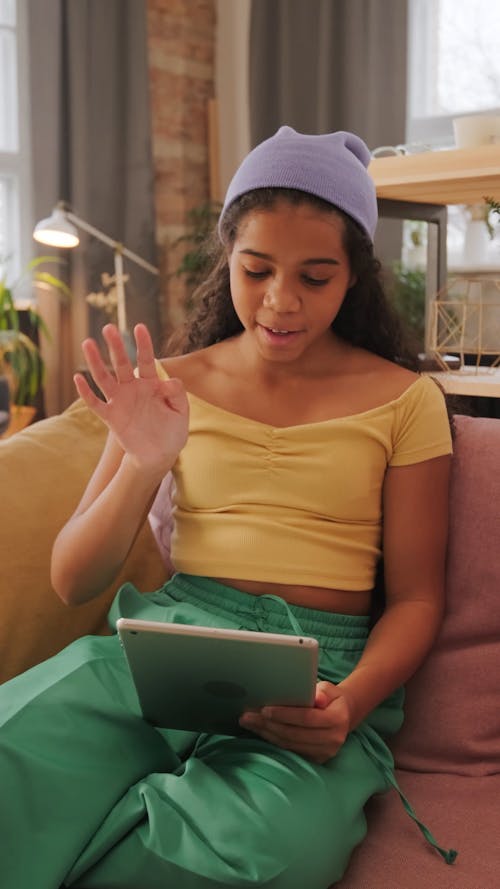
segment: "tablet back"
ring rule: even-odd
[[[248,734],[238,725],[238,718],[244,710],[275,704],[298,706],[313,705],[317,678],[318,642],[310,637],[305,637],[122,619],[116,623],[133,678],[144,718],[156,725],[178,729],[234,734]]]

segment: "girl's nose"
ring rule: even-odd
[[[296,311],[300,306],[300,300],[291,284],[277,278],[270,280],[264,296],[264,305],[272,309],[277,312],[283,313]]]

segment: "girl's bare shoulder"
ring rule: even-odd
[[[220,348],[224,343],[218,343],[208,347],[189,353],[183,355],[161,358],[160,362],[169,377],[175,377],[181,380],[187,389],[196,391],[199,387],[199,382],[213,373],[217,368],[219,364],[219,356]]]
[[[391,381],[395,384],[411,385],[419,376],[418,372],[409,369],[392,361],[375,354],[363,350],[359,350],[360,353],[359,360],[361,368],[369,373],[372,373],[380,379]]]
[[[367,401],[373,402],[373,405],[384,404],[400,397],[419,377],[418,373],[363,349],[355,349],[351,351],[350,360],[346,365],[346,378],[355,390],[362,391]]]

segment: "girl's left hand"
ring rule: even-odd
[[[342,689],[329,682],[322,681],[317,684],[314,707],[267,706],[258,711],[247,711],[240,719],[241,726],[255,733],[265,740],[278,746],[292,751],[320,764],[325,763],[336,754],[343,744],[351,728],[351,715],[348,702]]]

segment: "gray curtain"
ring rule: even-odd
[[[147,54],[146,3],[137,0],[29,0],[30,63],[34,191],[33,200],[34,221],[48,215],[58,200],[65,200],[79,216],[155,265],[153,178]],[[60,365],[57,383],[60,408],[73,399],[72,371],[81,364],[79,344],[88,331],[95,336],[105,319],[101,313],[89,307],[84,298],[89,291],[101,289],[101,272],[113,273],[113,250],[82,233],[80,246],[70,253],[70,280],[75,295],[71,309],[62,312],[59,349]],[[131,276],[126,288],[129,329],[139,320],[145,321],[157,339],[161,339],[157,279],[125,259],[125,272]]]
[[[273,134],[280,125],[287,124],[302,132],[318,133],[349,129],[361,136],[371,149],[381,145],[394,145],[405,141],[406,98],[407,0],[252,0],[250,46],[250,131],[253,145]],[[401,225],[391,220],[384,220],[377,233],[377,251],[386,262],[399,255]]]

